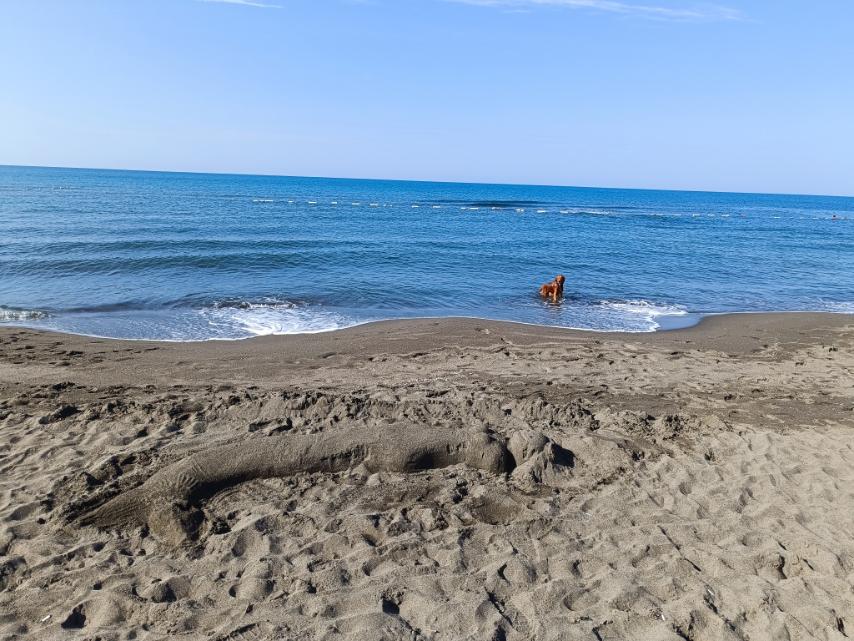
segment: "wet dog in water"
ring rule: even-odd
[[[551,302],[556,302],[563,297],[563,289],[565,278],[563,275],[557,275],[554,280],[541,286],[539,292],[542,297],[553,300]]]

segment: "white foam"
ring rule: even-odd
[[[593,207],[571,207],[562,209],[558,210],[562,214],[586,215],[603,216],[616,216],[621,214],[619,212]]]
[[[282,335],[330,331],[353,325],[352,321],[334,313],[306,306],[302,306],[291,303],[275,303],[273,304],[245,304],[238,307],[223,307],[198,310],[217,335],[229,338],[243,338],[253,336]]]
[[[44,319],[49,317],[48,313],[39,310],[15,309],[0,308],[0,322],[18,322]]]
[[[598,304],[606,317],[610,317],[609,325],[615,324],[622,327],[622,331],[640,331],[653,332],[661,327],[657,319],[664,316],[673,317],[685,316],[689,313],[683,307],[675,305],[658,304],[642,299],[614,301],[602,301]]]
[[[831,302],[825,303],[825,309],[832,312],[839,313],[849,313],[854,314],[854,301],[849,302]]]
[[[641,315],[652,319],[661,316],[683,316],[688,313],[683,307],[675,305],[657,304],[641,299],[636,299],[616,302],[608,301],[603,301],[600,305],[628,313]]]

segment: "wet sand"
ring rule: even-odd
[[[854,632],[854,316],[826,314],[751,314],[710,317],[691,329],[639,335],[592,333],[469,319],[390,321],[329,333],[228,342],[178,343],[119,341],[10,328],[0,330],[0,638],[203,639],[751,639],[846,639]]]

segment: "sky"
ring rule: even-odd
[[[0,0],[0,164],[96,167],[213,172],[757,192],[854,195],[854,3],[849,0],[722,0],[719,4],[673,0]]]

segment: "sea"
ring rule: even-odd
[[[646,332],[692,325],[705,315],[732,312],[799,311],[854,312],[854,198],[836,197],[288,177],[0,166],[0,325],[34,327],[102,337],[190,341],[329,331],[376,320],[421,317],[473,317],[597,331]],[[557,303],[541,300],[537,288],[560,272],[566,276],[565,299]]]

